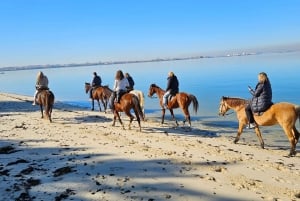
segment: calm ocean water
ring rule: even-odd
[[[237,127],[236,115],[229,115],[225,118],[218,116],[219,101],[222,96],[228,96],[246,98],[251,98],[246,86],[250,85],[254,88],[257,82],[257,74],[263,71],[267,73],[270,79],[273,90],[273,102],[279,102],[283,101],[300,104],[300,52],[292,52],[290,53],[274,53],[245,56],[210,58],[190,60],[142,63],[132,64],[103,65],[83,67],[48,69],[43,69],[43,72],[48,76],[50,89],[54,92],[57,101],[64,102],[84,107],[89,111],[90,105],[88,97],[84,90],[84,83],[92,80],[92,72],[96,71],[102,78],[103,84],[107,84],[112,88],[115,72],[119,69],[130,73],[133,77],[135,81],[135,88],[141,90],[145,93],[145,107],[146,115],[151,115],[160,119],[161,112],[157,98],[151,98],[147,97],[149,86],[154,83],[165,89],[168,71],[173,71],[178,77],[180,84],[180,91],[183,91],[194,94],[197,98],[199,103],[199,109],[198,114],[194,114],[190,108],[194,128],[195,127],[202,133],[214,134],[223,133],[235,134]],[[11,71],[0,74],[0,91],[5,92],[33,96],[36,76],[38,70],[24,70],[20,71]],[[272,133],[271,143],[289,147],[287,140],[280,127],[276,126],[270,127],[263,127],[263,133]],[[253,131],[244,131],[252,138],[257,141]],[[176,109],[175,113],[179,119],[183,117],[180,109]]]

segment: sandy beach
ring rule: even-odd
[[[1,180],[0,189],[0,200],[25,200],[87,200],[91,201],[102,200],[144,200],[148,201],[167,200],[185,201],[208,200],[300,200],[300,157],[299,142],[297,149],[298,154],[294,157],[287,157],[289,145],[278,147],[267,143],[265,149],[261,149],[256,139],[250,142],[244,138],[237,144],[232,143],[236,132],[229,133],[221,127],[215,128],[204,125],[199,130],[194,128],[190,131],[183,127],[175,128],[173,122],[168,121],[162,126],[156,119],[148,118],[142,123],[142,132],[139,132],[137,122],[133,122],[132,129],[127,129],[128,119],[125,115],[121,116],[125,126],[125,131],[117,121],[116,126],[112,127],[112,114],[80,108],[56,102],[52,115],[52,123],[45,119],[41,119],[41,114],[38,106],[32,106],[32,97],[13,94],[0,93],[0,176]],[[216,135],[209,134],[210,129],[214,130]]]

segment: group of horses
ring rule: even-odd
[[[296,145],[299,140],[299,133],[295,126],[298,118],[300,123],[300,106],[285,102],[280,102],[272,105],[269,109],[259,116],[254,116],[255,121],[258,125],[255,129],[256,134],[260,142],[261,147],[264,148],[264,142],[260,131],[259,126],[270,126],[278,124],[282,127],[290,143],[290,149],[289,156],[293,156],[296,155]],[[141,131],[141,118],[143,121],[145,117],[144,108],[144,95],[142,91],[136,90],[132,90],[121,97],[120,102],[114,102],[113,116],[113,127],[115,124],[117,118],[124,129],[124,125],[120,117],[120,112],[124,112],[130,119],[129,125],[129,129],[134,118],[136,118],[139,126],[139,130]],[[220,101],[219,111],[219,115],[224,116],[228,110],[233,109],[236,113],[239,125],[237,135],[234,141],[234,144],[238,142],[245,126],[249,123],[245,112],[245,108],[248,104],[248,100],[239,98],[226,97],[222,97]],[[183,92],[178,93],[169,100],[167,104],[167,108],[171,114],[172,120],[174,120],[177,126],[179,125],[172,110],[180,107],[185,117],[183,123],[188,122],[191,128],[191,120],[189,110],[191,102],[195,113],[197,113],[199,105],[197,99],[194,95]],[[37,102],[40,106],[43,119],[43,107],[45,107],[45,113],[51,122],[51,115],[54,102],[54,94],[49,90],[44,90],[39,93],[37,97]],[[99,109],[101,112],[100,100],[104,107],[104,111],[106,112],[108,106],[108,102],[112,92],[114,92],[107,86],[100,86],[93,90],[92,97],[92,110],[94,110],[94,99],[98,102]],[[163,96],[165,92],[164,90],[155,84],[151,84],[148,92],[148,96],[151,97],[155,94],[157,94],[162,111],[161,124],[164,124],[165,111],[166,109],[163,104]],[[85,83],[85,90],[87,94],[92,88],[89,83]],[[134,110],[135,117],[131,114],[131,110]]]

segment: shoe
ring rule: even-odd
[[[245,127],[248,129],[252,129],[257,127],[258,126],[254,123],[249,123],[249,125]]]
[[[32,105],[36,105],[35,101],[34,103],[33,101]]]

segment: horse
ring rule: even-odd
[[[138,98],[141,109],[143,113],[144,118],[145,118],[144,105],[144,93],[142,91],[134,89],[135,90],[131,90],[129,93],[136,95]]]
[[[199,105],[197,99],[194,95],[183,92],[179,92],[181,93],[178,93],[169,100],[167,105],[170,112],[173,120],[175,120],[177,126],[179,125],[177,121],[174,116],[173,109],[178,108],[180,107],[185,116],[185,120],[183,121],[184,125],[186,121],[188,121],[190,128],[191,126],[190,114],[188,108],[191,102],[193,103],[193,108],[195,113],[197,113]],[[165,91],[155,84],[151,84],[149,89],[148,96],[151,97],[156,93],[157,94],[159,98],[159,102],[162,109],[162,119],[161,124],[163,124],[164,123],[165,109],[163,106],[163,96],[165,93]]]
[[[92,97],[92,110],[94,110],[94,100],[97,100],[100,112],[101,112],[101,109],[99,100],[101,101],[104,107],[104,111],[106,112],[109,99],[113,90],[108,87],[108,85],[104,85],[106,86],[100,86],[97,88],[93,90]],[[129,93],[136,95],[138,97],[139,103],[143,113],[144,115],[144,94],[142,91],[138,90],[131,90]],[[85,85],[85,92],[88,93],[91,89],[92,88],[90,84],[86,82]]]
[[[93,89],[92,96],[92,105],[91,110],[94,111],[94,100],[96,100],[98,104],[99,110],[101,113],[102,109],[101,111],[100,100],[103,105],[105,113],[106,112],[107,106],[107,105],[111,92],[108,90],[105,89],[109,87],[107,86],[100,86],[95,89]],[[85,82],[85,92],[88,93],[92,88],[90,84],[90,83]]]
[[[299,133],[295,126],[297,120],[300,116],[300,106],[285,102],[280,102],[274,104],[260,116],[254,115],[255,122],[258,126],[255,129],[256,134],[260,142],[261,147],[264,148],[264,142],[260,131],[259,126],[270,126],[278,124],[282,127],[289,141],[291,146],[289,156],[296,156],[296,145],[299,140]],[[225,97],[223,96],[220,101],[219,114],[220,115],[224,116],[228,110],[232,109],[236,112],[239,125],[237,135],[234,141],[234,144],[238,142],[244,128],[248,123],[248,120],[246,115],[245,108],[250,101],[244,99],[238,98]]]
[[[144,115],[140,106],[140,104],[137,96],[131,93],[127,93],[123,95],[122,96],[119,103],[118,102],[114,102],[114,106],[113,113],[114,115],[113,122],[112,126],[115,126],[116,119],[118,118],[119,121],[123,128],[125,130],[124,125],[120,117],[120,116],[119,112],[123,112],[130,118],[129,127],[129,131],[131,128],[131,124],[134,118],[130,111],[133,109],[139,126],[139,130],[141,131],[140,117],[144,122]]]
[[[51,124],[52,120],[51,116],[54,103],[54,98],[55,100],[54,94],[49,90],[40,90],[37,95],[36,100],[36,102],[39,106],[40,105],[41,114],[42,114],[41,118],[44,118],[43,106],[45,109],[45,115],[49,120]]]

